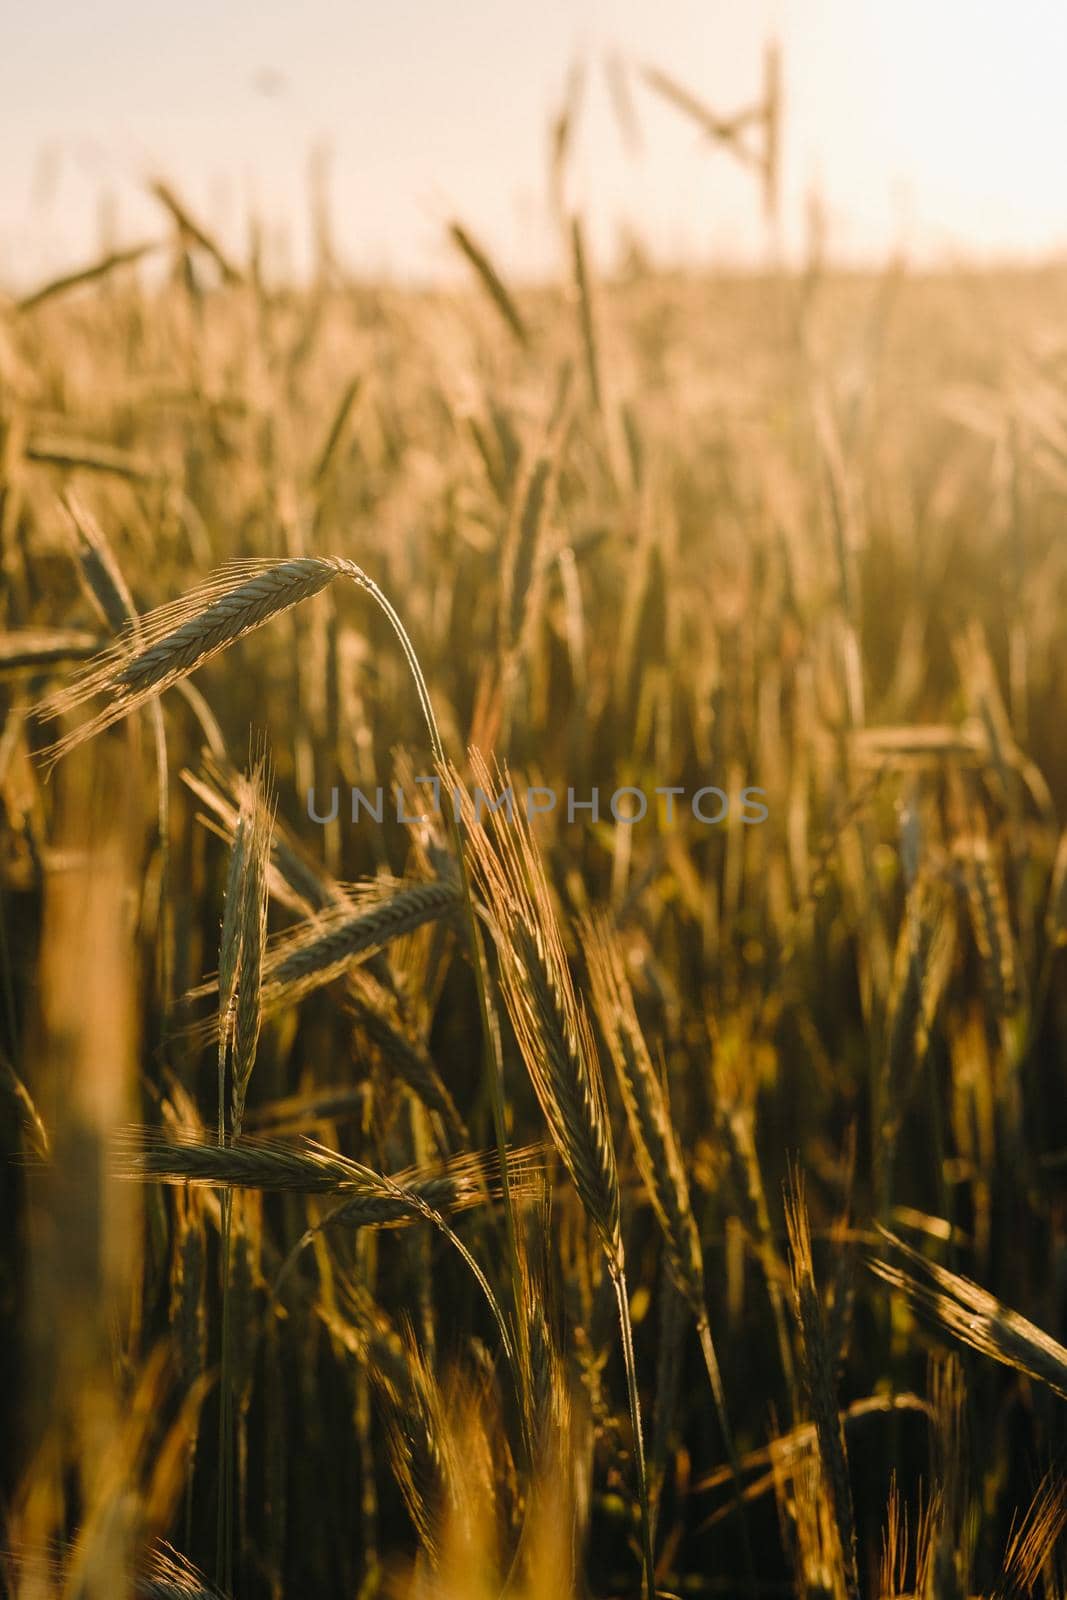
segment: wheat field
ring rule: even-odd
[[[1067,1594],[1065,1269],[1067,806],[1067,274],[1064,270],[728,274],[599,273],[577,220],[563,231],[557,282],[509,286],[467,227],[451,229],[463,286],[426,292],[350,280],[324,250],[310,285],[272,282],[256,251],[234,260],[161,184],[171,233],[151,254],[121,253],[0,307],[2,1022],[2,1585],[9,1596],[451,1600],[633,1596],[951,1597]],[[608,802],[623,787],[650,800],[640,821],[617,820]],[[539,792],[535,816],[480,800]],[[721,821],[690,800],[721,790]]]

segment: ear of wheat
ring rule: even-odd
[[[816,1432],[821,1475],[832,1507],[844,1590],[850,1600],[858,1600],[860,1593],[856,1551],[855,1526],[845,1444],[835,1393],[832,1352],[826,1335],[823,1312],[815,1284],[810,1229],[802,1182],[797,1174],[787,1195],[786,1218],[789,1235],[795,1308],[801,1335],[806,1383]]]
[[[528,827],[518,816],[512,825],[494,811],[488,826],[476,817],[473,801],[454,770],[449,783],[459,797],[476,877],[497,928],[501,982],[508,1011],[530,1079],[555,1142],[589,1218],[595,1226],[613,1271],[624,1265],[618,1177],[603,1085],[587,1015],[576,994],[543,868]],[[493,780],[483,759],[474,752],[471,762],[475,784],[488,793]]]
[[[343,1208],[332,1214],[336,1221],[356,1226],[374,1225],[420,1216],[412,1197],[443,1212],[464,1211],[499,1196],[499,1175],[495,1155],[465,1153],[433,1167],[405,1169],[388,1177],[311,1139],[281,1140],[243,1135],[240,1140],[222,1147],[205,1137],[167,1138],[147,1128],[128,1129],[114,1147],[117,1175],[178,1185],[193,1184],[225,1189],[248,1189],[325,1196],[336,1200]],[[543,1179],[538,1145],[512,1152],[515,1192],[531,1196],[540,1193]]]
[[[919,1309],[967,1345],[1009,1367],[1025,1373],[1067,1398],[1067,1347],[970,1280],[926,1258],[887,1230],[880,1229],[890,1250],[901,1259],[903,1266],[871,1256],[868,1263],[873,1272],[893,1287],[899,1289]]]
[[[607,919],[585,919],[582,928],[582,944],[590,974],[594,1008],[616,1072],[640,1174],[662,1230],[671,1272],[695,1320],[725,1447],[734,1473],[738,1507],[743,1507],[741,1470],[727,1408],[723,1383],[707,1310],[702,1249],[683,1162],[676,1140],[666,1092],[651,1060],[616,937]],[[750,1585],[754,1586],[754,1566],[745,1523],[746,1552]]]
[[[654,1566],[646,1466],[622,1240],[620,1195],[614,1145],[596,1050],[587,1014],[575,990],[542,862],[526,820],[517,811],[513,822],[494,809],[486,826],[455,770],[445,769],[451,791],[459,798],[476,880],[484,893],[495,932],[501,982],[507,1009],[530,1079],[554,1140],[584,1208],[600,1238],[616,1298],[628,1388],[641,1507],[646,1599],[654,1594]],[[471,769],[476,787],[490,793],[494,782],[482,755],[471,752]],[[497,774],[505,790],[511,787],[507,774]]]

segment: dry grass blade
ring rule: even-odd
[[[452,240],[472,267],[495,308],[520,346],[525,348],[529,343],[529,333],[525,322],[511,294],[484,249],[460,223],[453,221],[447,229]]]
[[[684,1164],[676,1141],[664,1087],[650,1057],[637,1014],[618,942],[608,920],[586,920],[582,927],[582,948],[589,968],[593,1006],[618,1079],[640,1174],[662,1229],[672,1273],[693,1314],[701,1321],[706,1316],[703,1260],[699,1234],[692,1209]]]
[[[709,138],[722,142],[733,143],[750,116],[747,112],[736,118],[723,118],[712,112],[707,105],[670,75],[653,65],[646,65],[641,69],[642,75],[649,86],[698,124]]]
[[[1067,1348],[972,1281],[930,1261],[887,1230],[881,1229],[888,1245],[907,1265],[898,1266],[878,1258],[869,1258],[870,1269],[891,1286],[903,1292],[914,1305],[972,1349],[1046,1384],[1067,1399]]]
[[[122,267],[135,264],[158,246],[153,243],[143,243],[138,245],[110,252],[90,265],[62,275],[49,281],[16,302],[15,311],[24,314],[51,300],[79,287],[96,282]]]
[[[37,464],[99,473],[138,483],[151,483],[160,476],[158,467],[149,459],[98,441],[70,439],[56,435],[35,433],[28,440],[25,449],[26,459]]]
[[[87,660],[97,653],[100,647],[98,635],[75,629],[38,629],[24,628],[0,634],[0,672],[42,668]]]
[[[181,234],[205,251],[216,263],[225,281],[230,285],[242,282],[242,275],[234,266],[213,237],[193,217],[177,196],[171,186],[160,178],[150,181],[149,190],[171,215],[178,227]]]

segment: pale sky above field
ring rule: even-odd
[[[559,258],[547,200],[547,128],[575,58],[588,66],[568,200],[585,211],[600,260],[607,261],[624,227],[636,227],[655,258],[759,260],[766,238],[756,182],[630,72],[641,148],[628,152],[615,116],[602,62],[615,51],[626,66],[655,63],[725,114],[758,98],[764,43],[772,31],[781,39],[784,69],[783,228],[788,247],[802,247],[811,186],[824,194],[831,251],[876,260],[902,244],[914,259],[1039,254],[1067,247],[1067,4],[1062,0],[408,0],[309,0],[281,5],[272,0],[63,0],[35,0],[7,18],[0,65],[0,281],[13,286],[88,258],[99,246],[103,213],[113,241],[128,242],[160,232],[159,212],[142,194],[146,175],[164,174],[233,249],[242,249],[250,207],[288,234],[293,264],[307,261],[309,151],[318,144],[331,150],[330,188],[338,246],[350,266],[425,278],[455,269],[443,223],[456,214],[481,236],[511,273],[553,271]]]

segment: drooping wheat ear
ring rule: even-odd
[[[329,1219],[350,1226],[380,1226],[424,1215],[420,1204],[444,1213],[463,1212],[499,1196],[499,1172],[495,1154],[466,1153],[429,1167],[412,1168],[387,1176],[309,1139],[290,1141],[244,1137],[223,1148],[205,1136],[172,1139],[145,1128],[128,1129],[115,1145],[115,1172],[120,1177],[173,1184],[321,1195],[338,1201]],[[517,1193],[538,1196],[543,1189],[542,1150],[537,1145],[511,1152]]]
[[[326,587],[336,577],[345,577],[369,595],[389,622],[411,674],[438,771],[446,771],[447,757],[421,665],[398,612],[376,583],[353,562],[339,557],[294,559],[278,563],[252,562],[232,567],[189,597],[146,617],[63,694],[44,704],[43,713],[53,715],[105,693],[111,700],[96,717],[51,748],[52,760],[188,675],[209,658],[256,627]],[[507,1145],[498,1026],[493,1010],[485,953],[472,899],[462,832],[448,812],[451,841],[456,853],[482,1024],[483,1071],[492,1109],[500,1165],[513,1305],[522,1340],[526,1330],[520,1316],[521,1290],[515,1246],[515,1226],[507,1174]]]
[[[975,1283],[927,1259],[887,1230],[880,1229],[890,1249],[906,1262],[904,1267],[873,1257],[867,1262],[873,1272],[893,1287],[902,1291],[917,1309],[934,1319],[963,1343],[1001,1363],[1048,1385],[1058,1394],[1067,1399],[1067,1348]]]
[[[262,1007],[267,1016],[343,976],[352,964],[381,950],[385,945],[432,922],[455,915],[462,907],[462,895],[454,875],[437,880],[408,882],[374,880],[346,887],[342,896],[313,917],[285,931],[266,947],[263,964]],[[186,1001],[197,1000],[218,990],[219,980],[210,980],[187,992]]]
[[[594,1010],[617,1075],[639,1171],[664,1236],[668,1264],[696,1322],[708,1376],[727,1454],[734,1470],[738,1507],[742,1508],[743,1482],[707,1309],[702,1251],[698,1226],[692,1208],[685,1168],[676,1140],[666,1091],[651,1058],[637,1013],[618,940],[607,918],[585,919],[582,925],[582,945],[590,974]]]
[[[800,1174],[793,1174],[786,1198],[786,1221],[788,1230],[795,1309],[801,1337],[807,1391],[816,1431],[821,1472],[832,1507],[845,1591],[850,1600],[858,1600],[859,1590],[854,1519],[844,1436],[835,1394],[834,1357],[825,1331],[823,1311],[815,1283],[809,1221]]]
[[[495,937],[505,1002],[525,1065],[549,1128],[584,1208],[600,1238],[616,1298],[631,1417],[640,1500],[646,1597],[652,1600],[655,1585],[647,1475],[623,1249],[618,1171],[603,1082],[588,1017],[575,990],[541,858],[521,808],[514,808],[512,821],[503,809],[490,811],[487,825],[455,770],[445,769],[450,789],[459,799],[474,872],[488,906]],[[471,768],[475,786],[486,794],[493,792],[494,780],[481,754],[471,751]],[[497,772],[495,782],[505,793],[512,788],[507,772]]]
[[[37,707],[41,717],[56,717],[105,695],[109,701],[93,718],[58,741],[45,754],[51,762],[172,686],[244,635],[322,589],[351,565],[336,558],[300,558],[277,563],[255,562],[234,563],[179,600],[131,621],[116,641],[67,688]]]

